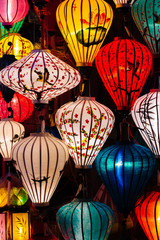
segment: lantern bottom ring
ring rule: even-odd
[[[42,207],[49,206],[49,202],[44,202],[46,203],[33,203],[31,204],[35,207]]]
[[[48,104],[48,100],[44,100],[40,99],[41,100],[32,100],[33,104]]]
[[[77,62],[76,65],[78,67],[84,67],[88,66],[92,67],[92,63],[83,62],[85,63],[81,62]]]
[[[92,168],[92,165],[75,165],[75,168],[82,169],[88,169]]]
[[[9,161],[7,162],[12,161],[12,158],[8,158],[10,157],[6,158],[5,157],[2,159],[6,162]]]

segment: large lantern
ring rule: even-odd
[[[92,62],[93,62],[104,40],[111,25],[113,17],[113,12],[111,6],[103,0],[94,0],[91,2],[88,0],[84,1],[80,0],[65,0],[58,6],[56,14],[57,19],[57,23],[62,34],[75,60],[77,66],[92,66]]]
[[[149,179],[154,170],[155,164],[155,158],[153,153],[147,148],[137,144],[130,142],[117,142],[116,144],[102,150],[98,155],[95,161],[97,170],[102,180],[113,200],[119,211],[125,215],[123,216],[129,215],[130,211],[134,209],[134,206],[137,200]]]
[[[11,160],[11,152],[13,148],[14,145],[24,137],[25,130],[22,124],[21,124],[17,122],[13,121],[13,119],[9,118],[3,118],[5,119],[1,119],[0,124],[0,152],[4,160],[7,161]]]
[[[70,102],[66,104],[59,109],[56,114],[56,124],[61,135],[65,142],[69,148],[70,154],[72,156],[75,163],[76,167],[91,167],[92,164],[96,156],[102,147],[108,137],[110,133],[113,128],[114,122],[114,116],[111,110],[105,106],[95,101],[95,98],[87,97],[80,97],[74,102]]]
[[[13,24],[13,25],[9,30],[9,31],[6,30],[4,26],[3,26],[1,22],[0,23],[0,40],[8,36],[8,34],[12,33],[16,33],[19,32],[19,31],[21,27],[24,22],[25,18],[22,19],[22,20]]]
[[[160,238],[160,192],[158,191],[153,191],[144,196],[143,196],[137,201],[135,211],[137,218],[144,232],[149,240],[159,240]]]
[[[74,199],[73,201],[61,207],[58,211],[56,217],[59,228],[64,238],[64,239],[68,240],[72,239],[77,240],[86,240],[91,239],[89,240],[100,239],[108,239],[109,233],[110,233],[114,218],[114,215],[111,209],[106,205],[102,203],[96,202],[91,200],[79,199]]]
[[[54,137],[48,133],[44,133],[43,131],[40,133],[31,133],[30,136],[24,139],[15,146],[13,150],[13,158],[16,162],[16,168],[21,174],[23,184],[30,198],[34,205],[38,206],[42,206],[49,205],[50,198],[51,198],[56,188],[62,174],[66,162],[69,156],[67,146],[60,140]]]
[[[135,101],[138,97],[152,68],[152,56],[149,50],[142,44],[133,40],[129,39],[117,39],[112,42],[104,46],[99,52],[96,58],[96,66],[100,76],[106,88],[117,106],[117,110],[129,110],[132,108]]]
[[[159,0],[136,0],[132,7],[132,16],[139,30],[147,44],[153,54],[160,54],[160,40],[159,42],[160,36],[160,32],[159,15],[160,9]]]
[[[61,94],[73,88],[79,84],[81,79],[79,72],[53,55],[47,50],[36,50],[32,50],[31,54],[13,63],[0,71],[0,80],[3,84],[25,96],[29,98],[34,101],[38,101],[44,103],[48,103],[48,100]]]
[[[27,1],[28,0],[1,0],[0,17],[0,22],[2,22],[3,26],[11,26],[15,23],[23,19],[27,14],[29,9],[29,5]]]
[[[20,36],[22,35],[15,33],[11,33],[10,35],[5,38],[3,38],[0,42],[0,58],[2,58],[4,54],[11,55],[15,55],[15,57],[17,60],[21,59],[21,58],[26,56],[34,49],[33,44],[27,39]]]

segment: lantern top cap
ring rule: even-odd
[[[30,136],[39,136],[40,137],[49,136],[51,135],[47,132],[37,132],[33,133],[30,133]]]
[[[30,52],[32,53],[45,52],[51,53],[52,52],[48,49],[34,49]]]
[[[150,89],[150,92],[160,92],[160,89]]]
[[[79,100],[93,100],[91,101],[95,100],[95,97],[81,96],[80,96],[76,99]]]
[[[123,39],[122,38],[121,36],[116,36],[115,38],[114,36],[114,41],[119,40]]]
[[[2,118],[1,121],[14,121],[13,118]]]

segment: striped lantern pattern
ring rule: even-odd
[[[153,153],[147,148],[137,144],[130,142],[117,142],[116,144],[102,150],[98,155],[95,161],[95,165],[98,173],[101,179],[109,193],[112,199],[118,210],[126,216],[130,213],[130,211],[134,209],[134,206],[138,198],[144,189],[155,168],[155,157]]]
[[[86,168],[91,166],[96,156],[101,149],[103,145],[108,137],[114,125],[114,120],[115,120],[113,112],[108,108],[95,100],[95,98],[89,97],[80,97],[74,102],[70,102],[61,107],[56,113],[55,120],[58,129],[62,138],[69,148],[70,154],[74,161],[77,168]]]
[[[37,101],[43,103],[48,103],[48,100],[62,94],[67,91],[73,88],[79,84],[81,79],[79,72],[70,66],[53,55],[47,50],[36,49],[31,51],[31,54],[13,63],[0,71],[0,81],[5,85],[17,92],[29,98],[35,102]]]
[[[160,110],[160,103],[159,105],[160,99],[160,90],[158,89],[151,89],[149,93],[142,96],[143,97],[138,98],[134,105],[133,109],[131,113],[134,121],[140,133],[148,146],[151,150],[156,156],[156,157],[160,157],[160,124],[159,120]]]
[[[96,66],[99,74],[103,82],[105,87],[111,96],[117,107],[117,110],[131,110],[143,87],[147,79],[152,68],[152,55],[148,48],[142,44],[134,40],[128,39],[115,38],[115,40],[101,48],[95,60]]]
[[[92,240],[96,240],[100,239],[103,240],[108,239],[109,234],[114,220],[114,215],[111,209],[106,205],[102,203],[93,201],[92,200],[78,199],[74,199],[73,201],[61,207],[58,211],[56,215],[56,219],[58,224],[58,226],[65,240],[88,240],[88,239]]]
[[[21,174],[22,182],[32,202],[36,206],[44,206],[49,205],[49,201],[53,194],[62,175],[65,164],[69,157],[67,146],[60,140],[54,137],[48,133],[40,132],[42,133],[31,133],[29,137],[25,138],[14,147],[12,152],[13,158],[16,163],[16,168]]]
[[[89,0],[66,0],[61,2],[57,9],[56,13],[57,23],[62,34],[75,60],[77,66],[91,66],[110,28],[113,18],[113,11],[110,5],[106,1],[100,0],[92,0],[92,2]]]
[[[25,132],[24,126],[21,124],[17,122],[13,121],[13,119],[11,118],[3,118],[5,119],[1,119],[0,124],[0,152],[2,156],[5,161],[9,161],[13,158],[11,158],[12,150],[15,144],[21,140],[24,136]]]

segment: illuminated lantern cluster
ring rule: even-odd
[[[0,42],[0,57],[1,59],[4,54],[11,55],[15,55],[15,57],[17,60],[21,59],[21,58],[26,56],[34,49],[33,44],[27,39],[20,36],[22,35],[15,33],[11,33],[10,35],[5,38],[3,38]]]
[[[160,9],[159,0],[137,0],[133,5],[131,11],[132,9],[132,16],[139,30],[147,44],[153,54],[160,54],[160,23],[159,25]]]
[[[61,207],[58,211],[56,217],[59,228],[64,238],[64,239],[68,240],[72,239],[79,240],[84,239],[82,240],[95,239],[108,239],[109,233],[110,233],[114,218],[114,215],[111,209],[106,205],[102,203],[97,202],[90,200],[80,199],[76,199],[71,202]]]
[[[29,98],[35,102],[38,101],[42,103],[48,103],[48,100],[61,94],[73,88],[79,84],[81,79],[79,72],[53,55],[47,50],[32,50],[31,54],[13,63],[0,71],[0,80],[3,84],[25,96]]]
[[[142,44],[133,40],[129,39],[120,39],[116,38],[114,41],[104,46],[99,52],[96,58],[96,66],[100,76],[103,82],[105,87],[111,96],[117,106],[117,110],[131,110],[135,101],[138,97],[151,70],[152,66],[152,56],[149,50]]]
[[[88,0],[84,1],[80,0],[65,0],[58,6],[56,14],[57,19],[57,23],[62,34],[76,62],[76,66],[92,66],[92,62],[93,62],[104,40],[111,25],[113,17],[113,12],[111,6],[106,2],[102,0],[92,0],[92,3]]]
[[[96,156],[102,147],[108,137],[110,133],[113,128],[114,122],[114,116],[111,110],[105,106],[95,101],[95,98],[85,97],[80,97],[74,102],[70,102],[66,104],[59,109],[56,114],[55,121],[61,136],[69,148],[69,152],[75,163],[76,167],[91,167],[92,164]]]
[[[158,191],[152,191],[146,195],[146,197],[143,196],[137,201],[135,211],[137,218],[144,232],[149,240],[158,240],[160,237],[160,222],[159,224],[160,218],[160,192]]]
[[[97,170],[106,188],[111,196],[113,201],[117,207],[118,210],[125,215],[129,215],[130,211],[134,209],[135,204],[142,191],[146,185],[154,170],[155,164],[155,158],[153,153],[147,148],[137,144],[130,142],[117,142],[116,144],[102,150],[98,155],[95,161]]]

